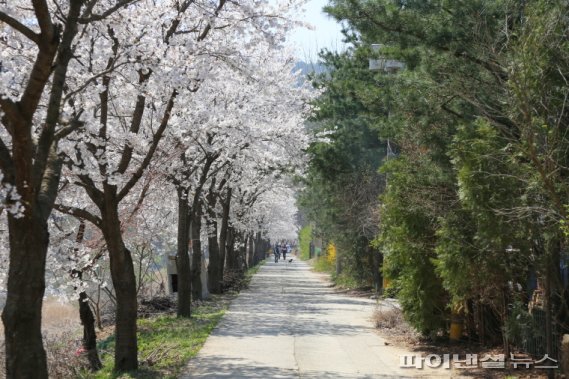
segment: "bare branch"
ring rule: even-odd
[[[66,214],[71,215],[77,218],[86,220],[90,222],[99,228],[103,227],[102,226],[102,222],[101,218],[84,209],[58,204],[54,204],[54,209],[62,213]]]
[[[129,130],[131,134],[136,134],[139,132],[143,117],[145,108],[146,101],[146,97],[143,95],[138,95],[137,100],[133,114],[132,119],[131,125]],[[130,144],[125,144],[118,167],[118,172],[122,174],[126,171],[130,163],[132,158],[133,148]],[[150,77],[152,71],[147,72],[146,74],[139,70],[139,84],[145,83]]]
[[[101,14],[94,14],[88,17],[82,17],[78,19],[79,24],[87,24],[96,21],[100,21],[106,18],[121,8],[128,6],[126,5],[134,4],[140,0],[122,0],[117,2],[114,6],[108,9]]]
[[[163,115],[161,123],[152,141],[152,143],[143,161],[130,179],[121,190],[118,195],[118,201],[121,201],[137,183],[150,163],[166,128],[168,124],[177,94],[177,90],[174,90],[171,95]]]
[[[82,92],[86,88],[93,83],[98,79],[107,75],[116,69],[130,63],[126,61],[115,65],[114,64],[108,68],[96,74],[92,77],[87,80],[79,87],[75,90],[67,93],[63,100],[64,102],[71,98],[78,93]],[[116,58],[113,60],[116,61]]]
[[[0,12],[0,21],[4,22],[10,26],[14,29],[22,34],[36,44],[39,44],[39,35],[26,26],[10,16],[3,12]]]
[[[56,141],[60,140],[64,138],[78,129],[84,125],[84,122],[80,121],[79,119],[83,112],[83,110],[81,110],[68,124],[65,128],[60,129],[55,135],[54,138]]]
[[[33,167],[34,174],[33,187],[38,188],[41,184],[49,157],[53,148],[56,127],[60,117],[61,109],[61,101],[66,81],[68,65],[73,55],[72,50],[72,43],[77,33],[77,18],[79,15],[82,3],[81,1],[71,1],[67,16],[67,22],[63,31],[61,41],[57,50],[57,54],[48,105],[46,119],[37,142],[37,146],[35,160]]]
[[[208,23],[201,34],[200,35],[197,40],[198,42],[202,41],[206,38],[210,31],[212,27],[211,23]],[[214,16],[217,17],[225,4],[228,0],[220,0],[219,4],[214,13]]]
[[[178,11],[178,17],[175,18],[166,34],[164,39],[167,44],[168,44],[170,39],[176,32],[181,20],[180,15],[184,13],[195,0],[186,0],[181,6],[179,10]]]

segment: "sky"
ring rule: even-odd
[[[314,27],[314,30],[300,28],[291,35],[288,41],[297,47],[297,57],[301,60],[308,62],[317,60],[318,56],[318,51],[324,48],[331,50],[343,50],[344,46],[342,42],[343,36],[341,33],[341,25],[324,13],[321,9],[329,2],[326,0],[309,0],[304,8],[305,12],[302,21],[309,23]]]

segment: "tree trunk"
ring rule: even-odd
[[[255,255],[253,239],[253,234],[246,235],[245,242],[246,245],[245,248],[247,260],[246,264],[247,268],[250,268],[254,266],[256,262],[255,261]]]
[[[336,255],[336,275],[340,275],[342,272],[342,259],[340,251],[337,250]]]
[[[243,271],[244,266],[247,266],[247,251],[248,239],[243,232],[238,232],[240,233],[236,233],[236,238],[239,243],[239,249],[237,250],[237,254],[235,254],[236,262],[235,267],[237,271]]]
[[[219,236],[219,268],[218,277],[223,281],[225,267],[228,235],[229,219],[231,199],[232,192],[231,188],[228,188],[225,201],[222,202],[223,211],[222,214],[222,219]]]
[[[192,247],[192,255],[191,274],[192,298],[193,300],[202,299],[201,267],[202,261],[201,242],[200,238],[201,232],[201,219],[202,217],[201,204],[198,202],[192,213],[191,227]]]
[[[254,250],[253,248],[254,254],[254,265],[261,261],[261,252],[263,249],[263,243],[262,239],[261,234],[260,232],[257,232],[252,239],[252,241],[254,245]]]
[[[233,227],[228,227],[227,232],[226,257],[226,266],[228,270],[236,270],[238,267],[237,258],[237,254],[235,251],[235,245],[236,233]]]
[[[95,328],[95,318],[91,309],[88,303],[88,298],[86,292],[81,292],[79,296],[79,311],[81,322],[83,326],[83,334],[82,345],[86,352],[91,371],[98,371],[103,367],[99,357],[97,349],[97,342]]]
[[[208,218],[207,222],[209,259],[208,272],[208,287],[210,292],[216,294],[222,294],[222,283],[223,279],[222,272],[219,268],[220,262],[220,250],[218,240],[218,228],[217,215],[215,209],[217,202],[217,198],[215,190],[215,177],[212,181],[207,197],[207,208]]]
[[[208,231],[212,234],[208,237],[209,253],[208,280],[209,292],[216,294],[220,294],[222,291],[222,279],[223,281],[222,272],[219,266],[221,265],[220,248],[217,237],[217,220],[214,219],[215,215],[210,215],[210,220],[208,220]]]
[[[99,357],[97,349],[97,342],[95,328],[95,318],[91,307],[89,306],[88,297],[85,291],[81,291],[79,295],[78,302],[80,319],[83,326],[83,333],[82,346],[87,354],[91,372],[99,371],[102,367],[102,364]],[[75,243],[80,244],[83,242],[86,228],[85,222],[81,219]],[[72,270],[71,276],[79,278],[81,281],[83,278],[83,270]],[[77,252],[76,248],[73,252]]]
[[[177,269],[178,291],[178,306],[177,313],[178,317],[191,317],[191,277],[190,258],[188,250],[189,238],[189,227],[188,222],[189,215],[188,194],[187,190],[178,189],[178,227],[177,250],[177,257],[176,261]]]
[[[380,292],[382,288],[382,276],[380,272],[381,262],[381,254],[379,250],[370,246],[369,245],[370,252],[372,256],[372,263],[373,279],[374,289],[376,293]]]
[[[117,372],[130,371],[138,369],[137,350],[137,310],[136,281],[133,263],[130,251],[126,247],[122,237],[117,203],[108,199],[110,193],[106,193],[106,206],[103,213],[103,231],[106,244],[109,252],[111,277],[115,291],[117,304],[115,332],[115,364],[113,369]]]
[[[7,378],[47,378],[47,365],[46,354],[42,343],[41,326],[42,304],[45,288],[45,263],[49,240],[48,228],[47,223],[37,216],[38,212],[32,210],[23,217],[15,219],[12,215],[8,216],[10,251],[10,261],[7,286],[7,299],[2,315],[5,331],[6,365]]]

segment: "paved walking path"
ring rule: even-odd
[[[197,357],[191,360],[182,378],[312,378],[316,379],[395,378],[449,378],[451,373],[446,370],[420,370],[399,368],[399,355],[410,353],[389,345],[374,332],[370,318],[376,304],[374,300],[347,297],[335,293],[323,279],[321,275],[311,272],[309,266],[296,259],[291,265],[281,260],[278,264],[268,261],[254,277],[248,290],[242,292],[233,302],[229,310],[208,339]]]

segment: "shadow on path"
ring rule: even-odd
[[[377,304],[373,299],[351,298],[338,294],[303,262],[296,261],[291,264],[267,262],[253,278],[249,288],[237,297],[198,355],[190,361],[185,374],[182,378],[296,378],[333,379],[410,378],[414,377],[431,378],[448,378],[450,373],[436,376],[414,370],[399,369],[399,355],[406,352],[385,344],[373,331],[370,318]]]

